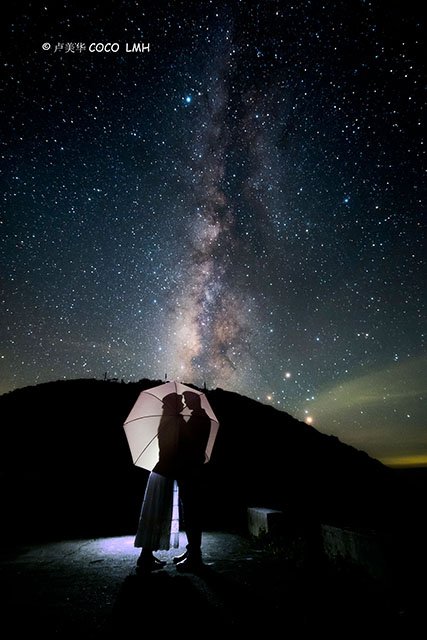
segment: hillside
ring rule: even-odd
[[[2,503],[7,525],[2,535],[19,539],[34,536],[131,533],[135,530],[148,472],[133,466],[122,425],[141,390],[156,385],[161,381],[143,380],[137,383],[122,383],[87,379],[53,382],[14,391],[0,396],[2,452]],[[391,516],[391,502],[396,500],[395,476],[392,471],[362,452],[318,431],[287,414],[243,396],[216,388],[205,392],[221,424],[211,461],[206,468],[205,494],[206,498],[205,527],[234,530],[244,526],[247,506],[255,505],[283,509],[292,522],[319,521],[359,527],[382,527]]]

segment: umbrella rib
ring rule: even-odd
[[[160,400],[161,402],[161,398],[160,398],[154,394],[146,390],[142,392],[144,395],[148,395],[156,399],[156,400]]]
[[[135,418],[124,423],[126,425],[138,420],[143,420],[149,418],[156,418],[161,417],[162,414],[154,414],[152,415],[146,415]]]
[[[134,463],[135,465],[141,457],[154,440],[157,436],[157,434],[155,434],[151,440],[148,443],[135,460]]]

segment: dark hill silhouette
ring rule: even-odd
[[[86,379],[53,382],[17,390],[0,396],[2,455],[1,482],[4,537],[14,539],[61,536],[131,534],[135,531],[148,472],[133,466],[123,427],[123,423],[141,390],[162,382],[144,379],[137,383],[124,383]],[[221,424],[211,461],[206,468],[206,527],[236,530],[245,525],[247,506],[260,506],[283,509],[288,519],[297,522],[327,522],[333,524],[375,528],[386,526],[396,509],[397,481],[394,472],[362,452],[344,444],[334,437],[325,435],[287,414],[238,394],[217,389],[205,392]]]

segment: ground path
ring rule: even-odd
[[[206,569],[201,575],[178,574],[171,558],[184,549],[185,539],[181,533],[181,549],[157,554],[168,562],[165,568],[145,578],[137,577],[134,566],[140,550],[133,548],[133,537],[129,536],[64,541],[21,546],[13,550],[4,549],[1,557],[2,609],[1,616],[3,627],[10,630],[6,637],[26,636],[92,638],[160,637],[172,633],[188,638],[230,633],[249,632],[250,636],[293,633],[288,637],[298,637],[305,632],[327,631],[348,636],[351,631],[399,629],[407,632],[413,623],[394,596],[384,586],[367,581],[363,576],[338,578],[318,571],[313,572],[297,566],[271,550],[263,549],[248,538],[228,533],[204,533],[203,546]]]

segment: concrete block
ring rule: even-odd
[[[321,533],[323,550],[326,556],[330,559],[335,560],[339,559],[361,567],[374,577],[381,577],[385,575],[386,569],[386,561],[384,549],[378,537],[374,534],[335,527],[328,525],[321,525]]]
[[[249,507],[247,511],[248,519],[248,528],[251,535],[258,537],[264,534],[273,534],[278,532],[283,523],[283,512],[281,511],[267,508],[255,507]]]

